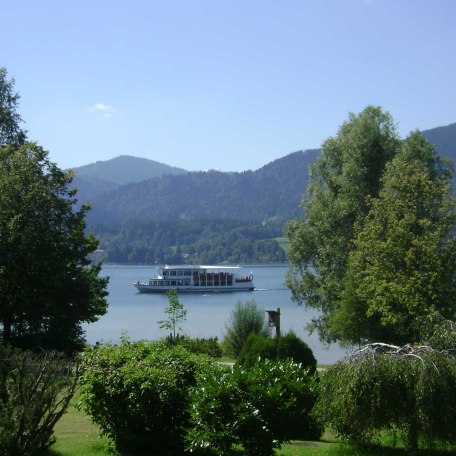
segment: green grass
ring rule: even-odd
[[[77,410],[74,404],[69,407],[66,414],[60,419],[55,428],[56,442],[51,448],[48,456],[106,456],[111,455],[107,450],[108,439],[103,438],[99,438],[99,430],[88,418],[82,411]]]
[[[47,453],[47,456],[113,456],[107,449],[108,439],[99,437],[99,430],[87,417],[82,411],[77,410],[75,406],[71,405],[67,412],[57,424],[55,430],[56,442]],[[281,449],[276,451],[276,456],[409,456],[403,448],[391,448],[386,440],[383,445],[379,445],[366,448],[358,448],[339,442],[331,432],[326,432],[320,441],[296,441],[283,445]],[[452,452],[430,450],[421,450],[419,456],[448,456],[456,454]]]

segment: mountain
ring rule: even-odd
[[[186,173],[187,171],[183,169],[171,166],[152,160],[125,155],[122,155],[106,161],[100,161],[72,169],[76,176],[93,179],[99,181],[106,181],[114,184],[121,185],[133,182],[140,182],[149,179],[166,175],[174,175]]]
[[[307,186],[308,167],[318,155],[319,150],[308,150],[293,153],[274,161],[255,171],[235,172],[192,172],[176,175],[167,175],[138,183],[132,183],[119,187],[111,192],[100,195],[93,200],[93,210],[88,217],[89,223],[117,223],[126,221],[223,219],[230,220],[240,220],[248,222],[259,222],[270,219],[287,220],[298,214],[301,197]]]
[[[436,146],[436,149],[440,155],[451,158],[455,164],[456,162],[456,122],[449,125],[434,128],[422,132],[424,137],[430,142]]]
[[[72,169],[75,175],[73,180],[72,187],[78,188],[77,198],[80,203],[91,202],[96,198],[103,194],[111,192],[123,185],[134,182],[140,182],[148,179],[160,177],[166,175],[175,175],[188,172],[183,169],[174,167],[152,160],[124,155],[105,161],[100,161]]]

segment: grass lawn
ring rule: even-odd
[[[57,441],[47,453],[47,456],[113,456],[107,449],[108,439],[98,437],[99,433],[98,429],[87,417],[83,412],[79,411],[72,404],[67,412],[57,424],[55,430]],[[284,445],[281,449],[276,451],[276,456],[408,456],[403,449],[382,446],[365,449],[354,448],[338,441],[333,434],[326,432],[320,442],[294,441],[289,444]],[[419,456],[447,456],[454,455],[454,452],[440,452],[435,451],[420,451]]]

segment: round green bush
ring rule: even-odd
[[[283,336],[274,338],[266,338],[258,334],[252,334],[247,340],[237,360],[237,365],[253,365],[257,362],[258,358],[278,360],[292,359],[296,363],[302,364],[302,367],[309,369],[311,374],[315,373],[317,362],[310,347],[292,331]]]
[[[243,445],[244,454],[253,456],[272,456],[281,444],[293,438],[295,429],[299,427],[308,439],[318,439],[322,433],[322,428],[311,412],[318,396],[318,383],[316,377],[310,374],[299,365],[289,360],[263,360],[251,366],[237,366],[218,375],[207,376],[192,392],[192,426],[188,435],[189,447],[194,452],[205,450],[207,454],[222,455],[230,454],[234,445]]]
[[[82,360],[83,370],[81,381],[80,405],[91,418],[112,441],[118,453],[159,455],[183,454],[185,431],[189,423],[189,390],[197,384],[199,376],[203,374],[209,375],[221,368],[214,360],[205,355],[192,353],[180,346],[168,347],[163,343],[139,342],[131,343],[124,341],[119,345],[109,345],[87,349],[83,354]]]

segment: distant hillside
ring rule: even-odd
[[[120,185],[113,182],[108,181],[93,177],[86,177],[78,175],[75,175],[72,182],[71,187],[73,188],[77,188],[77,198],[79,203],[83,203],[92,202],[96,198],[102,194],[110,192],[118,188]]]
[[[84,177],[87,181],[94,182],[90,179],[95,179],[99,182],[108,182],[119,185],[122,185],[133,182],[140,182],[149,179],[162,176],[167,174],[172,175],[186,173],[186,170],[174,167],[152,160],[124,155],[105,161],[100,161],[79,167],[73,168],[73,170],[78,177]]]
[[[307,187],[309,166],[319,154],[319,150],[309,150],[296,152],[268,164],[258,170],[238,173],[229,173],[213,171],[205,172],[192,172],[173,176],[169,175],[137,183],[127,184],[94,199],[93,211],[89,215],[89,223],[117,223],[132,220],[199,220],[222,219],[255,222],[271,219],[285,221],[298,214],[301,198]]]
[[[434,144],[439,154],[446,157],[452,158],[456,164],[456,123],[453,123],[447,126],[433,128],[422,132],[424,137],[430,142]]]

